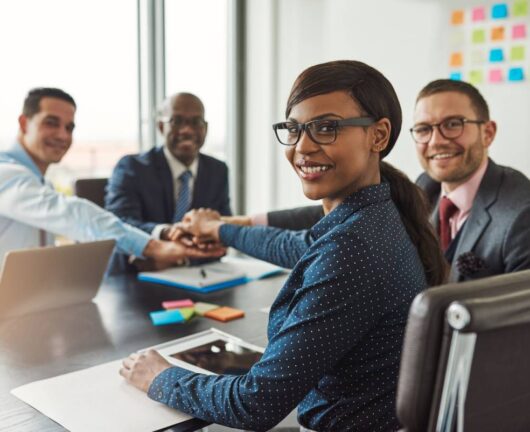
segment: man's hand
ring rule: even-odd
[[[157,351],[151,349],[146,352],[132,354],[122,362],[122,367],[119,372],[126,380],[129,383],[141,390],[147,392],[152,382],[156,376],[165,370],[171,367],[171,364],[160,355]]]
[[[214,210],[201,208],[187,212],[181,222],[172,229],[174,230],[169,233],[169,237],[173,240],[186,241],[192,240],[193,244],[201,246],[201,249],[210,250],[213,244],[213,248],[218,248],[220,244],[219,231],[219,227],[224,223],[221,219],[220,214]]]
[[[161,263],[178,264],[187,258],[195,259],[206,258],[217,258],[225,255],[226,249],[222,247],[209,248],[204,250],[194,247],[190,247],[183,244],[170,241],[152,240],[149,241],[142,254],[147,258],[152,258],[157,262]]]

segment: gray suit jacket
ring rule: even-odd
[[[474,201],[471,212],[460,233],[451,268],[450,281],[460,281],[530,269],[530,180],[517,170],[495,164],[490,158],[487,169]],[[424,173],[415,182],[425,191],[433,208],[431,215],[431,220],[437,231],[439,222],[438,217],[438,203],[441,189],[440,185]],[[482,264],[460,271],[464,253],[470,253]]]

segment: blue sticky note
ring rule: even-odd
[[[181,323],[185,322],[185,318],[178,309],[173,310],[167,310],[155,311],[150,313],[150,317],[154,325],[161,325],[177,323]]]
[[[524,79],[524,73],[523,68],[517,67],[515,68],[511,68],[509,69],[508,78],[509,81],[523,81]]]
[[[490,50],[489,61],[492,62],[500,62],[504,61],[504,57],[503,50],[500,48],[495,48]]]
[[[497,4],[492,5],[492,18],[494,19],[498,19],[507,18],[508,14],[508,7],[506,3],[501,3]]]
[[[451,80],[460,81],[462,80],[462,73],[460,72],[454,72],[450,73],[450,78]]]

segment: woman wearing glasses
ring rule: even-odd
[[[285,154],[301,181],[305,196],[322,200],[326,215],[311,230],[294,232],[267,227],[243,227],[221,223],[213,211],[199,210],[188,216],[186,228],[199,241],[216,240],[254,256],[293,269],[271,308],[268,329],[269,343],[261,359],[247,374],[238,376],[207,376],[172,367],[154,351],[126,358],[120,372],[129,382],[148,392],[150,397],[201,419],[241,429],[268,430],[298,405],[299,423],[307,429],[331,431],[386,431],[398,428],[395,412],[395,395],[403,335],[410,303],[416,294],[428,286],[442,283],[445,276],[445,264],[429,222],[426,205],[417,188],[402,174],[381,160],[388,154],[395,143],[401,129],[401,108],[393,87],[381,73],[366,64],[353,61],[337,61],[309,67],[296,79],[288,100],[285,121],[274,125],[276,136],[285,147]]]

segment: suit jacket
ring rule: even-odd
[[[105,207],[126,222],[141,229],[150,234],[157,224],[172,223],[175,210],[174,183],[169,166],[163,152],[163,147],[156,147],[142,154],[125,156],[118,162],[107,185],[105,201]],[[199,153],[198,170],[193,189],[191,208],[205,207],[215,209],[223,215],[231,215],[228,182],[228,169],[226,164],[216,159]]]
[[[459,281],[530,269],[530,180],[519,171],[496,164],[490,159],[473,204],[470,215],[460,231],[451,267],[450,281]],[[417,184],[425,191],[432,206],[431,220],[437,231],[439,223],[438,212],[438,203],[442,186],[424,173],[417,180]],[[472,254],[480,263],[470,270],[460,271],[459,265],[465,253]]]
[[[267,212],[268,225],[271,226],[284,229],[295,230],[309,229],[325,215],[321,204],[316,206],[308,206],[284,210]]]

